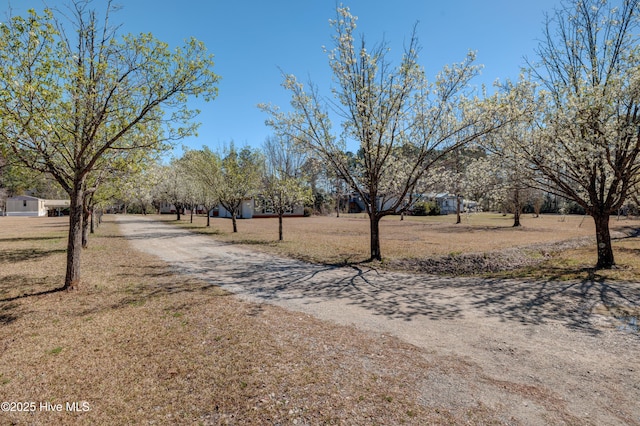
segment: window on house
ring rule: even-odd
[[[23,200],[23,207],[27,207],[27,201],[25,200]]]

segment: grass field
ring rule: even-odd
[[[24,294],[38,294],[62,285],[64,275],[66,218],[0,218],[0,401],[36,403],[35,412],[0,412],[0,423],[24,425],[107,424],[346,424],[445,424],[492,421],[492,413],[481,408],[459,418],[443,409],[428,409],[418,403],[419,381],[424,380],[431,369],[416,348],[391,337],[383,339],[350,328],[327,324],[308,316],[274,307],[243,302],[210,285],[174,275],[164,263],[130,249],[128,242],[118,235],[117,227],[108,217],[83,253],[81,290],[20,298]],[[63,412],[41,409],[41,404],[63,404]],[[66,403],[76,403],[87,412],[67,412]]]
[[[418,349],[390,336],[380,337],[348,327],[332,325],[305,315],[266,305],[256,305],[240,301],[216,287],[200,281],[175,275],[166,264],[131,249],[109,216],[83,252],[82,287],[75,292],[46,293],[62,284],[64,276],[67,218],[2,218],[0,227],[0,401],[36,403],[34,412],[0,413],[3,424],[323,424],[500,424],[497,415],[482,405],[461,414],[420,404],[419,390],[433,369],[464,369],[464,365],[431,366]],[[509,218],[498,216],[475,217],[460,226],[449,224],[450,217],[382,221],[383,253],[388,257],[446,255],[453,251],[497,250],[517,244],[531,244],[590,235],[591,224],[576,217],[560,223],[556,218],[526,219],[522,229],[511,230]],[[367,250],[367,221],[361,217],[286,219],[284,243],[277,243],[277,222],[263,219],[239,221],[240,233],[232,235],[228,220],[214,219],[212,229],[203,229],[204,218],[196,218],[196,224],[182,223],[196,232],[212,232],[214,237],[317,261],[339,262],[364,260]],[[637,238],[615,243],[619,261],[636,265],[639,252]],[[576,262],[574,253],[587,257],[578,250],[560,257]],[[81,412],[68,411],[66,405],[76,402]],[[41,409],[62,404],[63,412]],[[637,222],[621,221],[620,226],[637,226]],[[637,265],[623,271],[637,273]],[[569,262],[567,269],[580,269]]]
[[[416,217],[408,216],[402,222],[398,216],[388,216],[381,221],[381,250],[385,261],[383,267],[431,272],[432,263],[422,267],[415,267],[424,259],[440,258],[449,263],[463,262],[462,257],[474,254],[475,258],[494,259],[498,262],[500,251],[515,248],[525,250],[519,257],[510,256],[500,261],[507,270],[497,270],[490,273],[481,270],[476,272],[489,276],[567,279],[597,275],[608,279],[637,280],[640,275],[640,238],[625,238],[614,241],[614,251],[618,267],[609,271],[592,271],[596,261],[594,221],[589,217],[545,215],[535,218],[529,215],[522,216],[522,227],[512,228],[513,218],[499,214],[480,213],[466,216],[461,224],[455,224],[455,216]],[[355,263],[367,260],[369,247],[369,222],[364,214],[335,217],[284,218],[284,241],[277,242],[278,228],[277,219],[259,219],[239,220],[239,233],[232,233],[230,219],[214,218],[209,228],[205,227],[206,217],[195,217],[192,224],[188,216],[183,216],[180,225],[201,233],[209,233],[216,239],[249,245],[254,248],[313,262],[336,264]],[[611,218],[611,229],[629,235],[640,228],[640,219]],[[176,224],[175,215],[156,216]],[[534,259],[534,265],[524,262],[521,266],[522,256]],[[558,248],[556,243],[568,240],[576,241]]]

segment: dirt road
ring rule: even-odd
[[[423,349],[424,356],[436,366],[421,390],[422,404],[466,411],[485,406],[504,414],[504,418],[528,425],[567,424],[620,425],[640,424],[640,335],[636,327],[600,314],[603,306],[640,306],[640,284],[593,282],[524,282],[470,278],[448,278],[377,271],[366,267],[335,267],[310,264],[260,253],[138,216],[118,216],[118,222],[122,231],[137,249],[160,257],[182,273],[195,275],[257,303],[271,303],[341,324],[351,325],[381,335],[393,335]]]

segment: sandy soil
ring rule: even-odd
[[[426,360],[436,366],[422,385],[420,402],[427,406],[445,407],[454,412],[468,413],[485,406],[501,414],[505,424],[545,425],[550,424],[640,425],[640,334],[636,327],[604,314],[604,306],[640,307],[640,283],[576,282],[528,282],[466,278],[447,278],[418,274],[382,272],[366,267],[335,267],[309,264],[256,252],[141,217],[121,216],[117,218],[122,231],[137,249],[157,256],[173,265],[179,271],[211,282],[256,303],[270,303],[340,324],[351,325],[379,336],[392,335],[419,347]]]

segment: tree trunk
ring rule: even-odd
[[[87,248],[88,246],[89,223],[89,210],[85,208],[83,208],[82,223],[82,248]]]
[[[179,221],[181,220],[181,207],[174,205],[176,208],[176,220]]]
[[[279,224],[279,241],[282,241],[283,239],[283,215],[281,212],[278,216]]]
[[[379,222],[381,218],[376,214],[370,212],[370,249],[371,255],[370,260],[382,260],[380,249],[379,226]]]
[[[598,269],[610,269],[615,265],[609,228],[609,214],[594,214],[593,216],[596,230],[597,252],[598,257],[596,267]]]
[[[514,193],[513,205],[514,209],[514,220],[513,227],[519,227],[521,226],[520,219],[521,210],[522,210],[520,202],[519,191],[517,188]]]
[[[190,223],[193,223],[193,214],[194,208],[192,203],[190,210]]]
[[[84,191],[83,196],[82,221],[82,247],[83,249],[88,247],[89,220],[89,216],[90,212],[87,204],[91,195]]]
[[[513,227],[521,227],[520,218],[521,215],[519,205],[514,211],[514,220]]]
[[[80,265],[82,241],[83,205],[83,197],[82,182],[75,182],[74,187],[71,193],[68,241],[67,250],[67,263],[65,281],[63,289],[78,289],[80,278]]]
[[[236,214],[235,210],[232,214],[232,218],[233,232],[236,233],[237,233],[237,225]]]
[[[90,234],[94,234],[95,233],[94,218],[94,209],[93,206],[90,210],[89,216],[90,220]]]
[[[461,198],[457,193],[456,195],[456,224],[460,224],[461,222]]]
[[[210,221],[211,209],[207,210],[207,221],[206,226],[209,227],[210,227]]]

